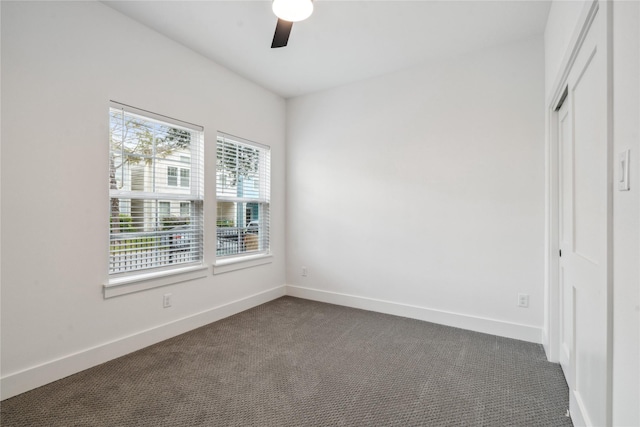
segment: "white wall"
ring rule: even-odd
[[[638,2],[615,1],[613,5],[612,29],[613,67],[613,162],[613,170],[615,174],[619,173],[617,162],[619,152],[630,149],[631,192],[618,192],[615,182],[613,189],[613,371],[612,385],[613,391],[612,413],[614,426],[640,426],[640,318],[640,197],[638,191],[640,184],[638,153],[640,149],[639,107],[640,93],[639,81],[640,69],[640,53],[639,38],[640,14]],[[553,85],[559,78],[561,63],[572,47],[572,36],[582,24],[584,8],[590,2],[553,1],[545,33],[545,54],[546,93],[549,100],[554,89]]]
[[[620,152],[630,149],[630,192],[619,192],[614,188],[613,199],[614,221],[614,240],[613,357],[613,425],[618,426],[640,426],[640,256],[640,175],[639,171],[640,131],[640,80],[640,31],[639,2],[613,2],[613,44],[614,118],[614,162]],[[618,173],[617,164],[613,172]]]
[[[284,293],[284,156],[285,102],[281,98],[245,80],[97,2],[2,2],[2,269],[2,394],[6,397],[264,301]],[[105,300],[101,289],[107,278],[108,238],[108,100],[113,100],[205,126],[206,171],[206,265],[211,265],[215,249],[213,188],[216,130],[220,130],[272,146],[272,231],[273,264],[212,276],[210,267],[206,278]],[[173,293],[173,308],[162,309],[162,294]]]
[[[291,294],[405,315],[540,342],[543,321],[544,163],[544,70],[543,41],[541,37],[431,64],[287,101],[287,282]],[[530,294],[530,308],[517,308],[517,293]],[[301,277],[301,266],[308,267],[308,276]]]

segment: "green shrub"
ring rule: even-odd
[[[161,225],[162,230],[165,231],[177,226],[186,225],[190,223],[190,217],[181,217],[167,216],[160,219]]]
[[[133,224],[133,220],[131,216],[126,214],[120,213],[118,218],[114,217],[110,217],[111,224],[118,223],[120,232],[133,232],[137,231]]]
[[[150,249],[156,246],[157,237],[139,237],[135,238],[119,240],[116,245],[112,243],[110,247],[110,251],[114,253],[117,252],[127,251],[135,251],[143,249]]]

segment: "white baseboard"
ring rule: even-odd
[[[230,316],[267,302],[278,298],[286,294],[286,287],[283,285],[198,313],[146,330],[72,354],[17,372],[8,374],[0,379],[0,399],[5,399],[63,378],[108,361],[189,331]]]
[[[541,335],[541,342],[543,346],[547,360],[552,361],[551,349],[549,344],[549,340],[546,328],[542,328]]]
[[[287,285],[287,295],[312,300],[399,316],[421,320],[454,327],[510,338],[541,344],[542,340],[542,328],[457,313],[431,309],[423,307],[376,299],[321,290],[291,285]]]
[[[581,427],[592,426],[594,425],[589,418],[584,408],[584,404],[581,398],[578,393],[574,390],[570,388],[569,395],[569,405],[572,422],[575,427]]]
[[[72,354],[17,372],[7,374],[0,379],[0,399],[3,400],[106,362],[178,335],[257,306],[285,295],[411,318],[495,335],[537,343],[542,343],[542,329],[530,326],[448,312],[393,302],[296,286],[283,285],[183,318]]]

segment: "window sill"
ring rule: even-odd
[[[250,255],[218,260],[213,265],[213,274],[220,274],[238,270],[271,263],[273,262],[273,254],[260,254],[258,255]]]
[[[201,265],[192,266],[156,272],[146,273],[111,279],[103,286],[105,299],[145,290],[174,284],[206,277],[208,274],[208,270],[207,266]]]

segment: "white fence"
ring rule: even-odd
[[[115,233],[111,235],[109,270],[110,274],[161,267],[176,264],[199,261],[202,249],[198,239],[194,239],[194,231],[186,228],[177,228],[167,231],[147,233]]]
[[[183,250],[159,249],[151,248],[153,249],[134,249],[110,254],[110,260],[109,267],[111,273],[116,273],[144,269],[166,266],[168,265],[196,261],[192,252]]]
[[[109,267],[110,274],[120,273],[199,261],[202,253],[202,246],[192,230],[174,230],[152,233],[118,233],[111,236]],[[217,235],[216,256],[228,256],[257,251],[259,248],[257,228],[249,227],[226,227],[217,229]]]

